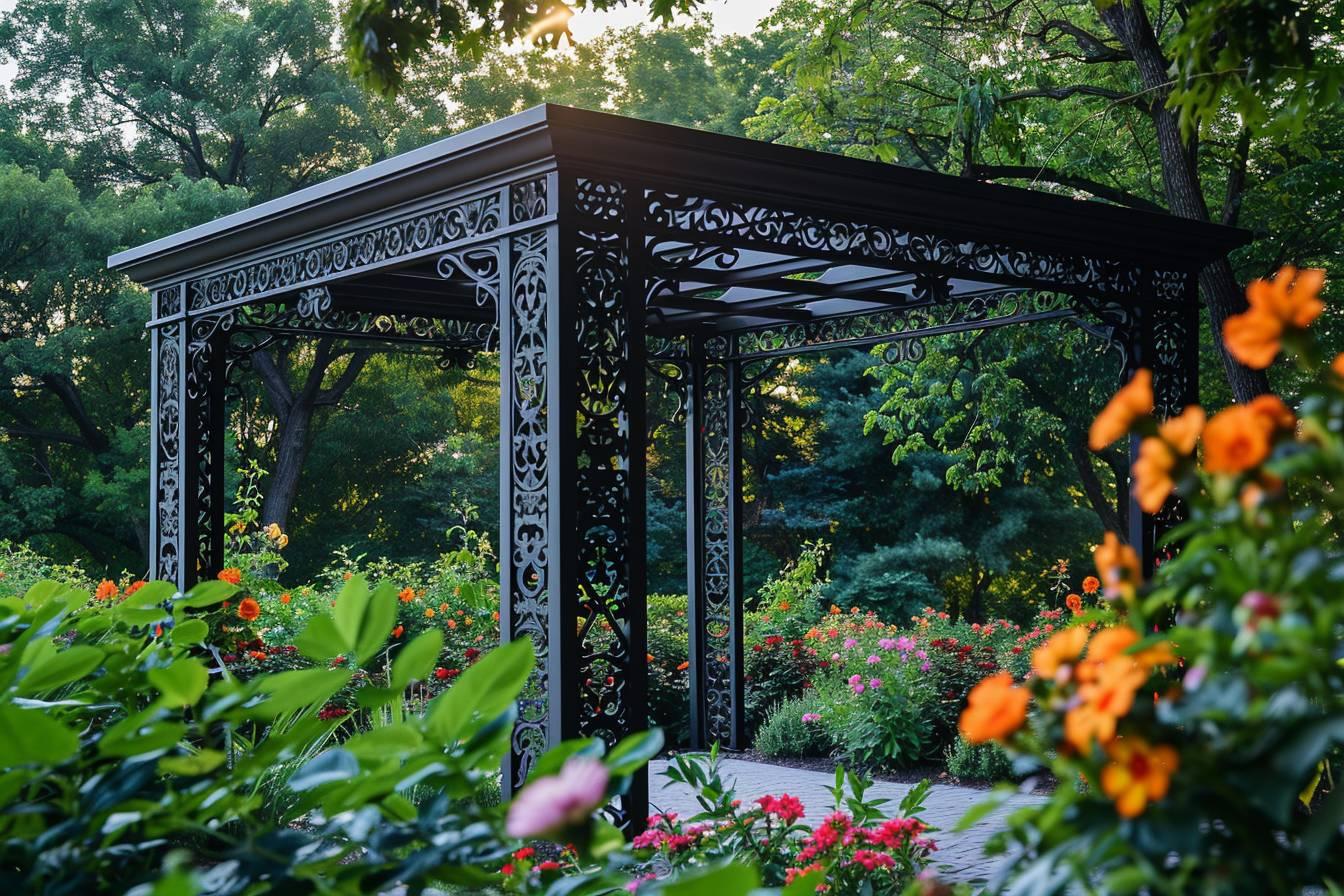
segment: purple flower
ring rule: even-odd
[[[897,643],[895,640],[888,638],[883,638],[878,641],[878,645],[882,650],[889,651],[895,649]]]
[[[907,652],[915,649],[916,643],[910,636],[901,636],[897,642],[897,648],[903,652]]]
[[[931,669],[929,662],[926,661],[921,664],[920,669],[921,672],[927,672]]]
[[[853,638],[847,638],[843,643],[844,649],[851,649],[858,644],[857,640]]]
[[[916,657],[921,660],[926,660],[928,656],[927,652],[921,649],[916,652]]]
[[[518,794],[509,809],[506,822],[506,830],[509,836],[522,839],[533,838],[549,838],[562,834],[567,828],[583,823],[605,802],[609,771],[599,760],[586,757],[573,757],[566,761],[559,774],[537,778],[525,786]]]
[[[881,679],[874,678],[869,681],[869,687],[874,689],[878,688],[882,684]]]
[[[865,685],[861,683],[853,685],[853,690],[855,694],[862,694],[865,689]]]
[[[821,714],[810,712],[802,713],[801,720],[803,724],[810,724],[821,720]]]
[[[880,663],[880,657],[874,654],[867,657],[867,664],[874,665]]]

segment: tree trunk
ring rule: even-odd
[[[1075,465],[1084,492],[1092,508],[1098,517],[1104,530],[1118,533],[1122,536],[1127,531],[1115,502],[1107,499],[1102,483],[1093,464],[1093,455],[1088,449],[1085,435],[1080,432],[1067,439],[1069,454]],[[1125,480],[1118,481],[1117,490],[1121,498],[1121,504],[1128,504],[1124,499]]]
[[[1177,216],[1204,222],[1211,222],[1207,204],[1201,188],[1196,162],[1195,143],[1183,141],[1177,117],[1165,106],[1171,87],[1168,62],[1142,4],[1133,0],[1121,0],[1101,9],[1100,17],[1134,60],[1143,89],[1148,95],[1160,153],[1164,189],[1170,211]],[[1227,258],[1223,257],[1203,270],[1198,280],[1209,310],[1215,342],[1236,401],[1245,402],[1269,390],[1266,373],[1246,368],[1230,356],[1221,339],[1223,321],[1245,310],[1246,302]]]
[[[288,351],[283,351],[278,362],[265,350],[253,354],[253,366],[258,373],[277,418],[276,461],[269,478],[261,510],[260,525],[265,526],[275,523],[283,530],[287,529],[288,516],[292,510],[310,446],[310,435],[314,416],[319,408],[335,405],[355,381],[370,355],[368,351],[353,352],[345,369],[330,388],[321,388],[327,373],[342,354],[335,352],[330,338],[318,341],[312,365],[299,389],[295,390],[289,380]]]

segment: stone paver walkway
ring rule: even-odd
[[[932,788],[920,817],[929,825],[941,830],[932,835],[939,847],[930,859],[930,867],[946,880],[964,882],[981,881],[989,877],[997,860],[982,856],[983,843],[1000,827],[1003,817],[1019,807],[1044,801],[1046,797],[1033,794],[1015,794],[1001,807],[966,832],[951,831],[967,810],[988,796],[986,791],[959,786],[936,784]],[[832,810],[831,788],[834,782],[834,774],[735,759],[722,759],[721,770],[725,783],[735,781],[738,798],[746,804],[765,794],[789,793],[804,802],[807,822],[816,825]],[[650,763],[650,804],[658,810],[676,812],[684,818],[701,811],[689,788],[669,781],[661,775],[668,762],[660,760]],[[892,811],[912,785],[889,782],[875,782],[867,793],[868,799],[886,798]]]

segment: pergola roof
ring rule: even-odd
[[[1193,271],[1249,240],[1245,231],[1148,212],[924,171],[548,104],[542,105],[245,210],[114,255],[108,265],[149,286],[223,270],[240,261],[301,247],[316,234],[333,235],[403,208],[412,209],[432,199],[558,168],[584,172],[586,176],[649,184],[678,195],[730,196],[783,208],[804,208],[829,223],[859,228],[866,223],[964,241],[969,250],[1030,253]],[[911,303],[921,272],[890,258],[855,258],[855,252],[780,251],[710,237],[708,243],[732,247],[732,264],[716,263],[712,257],[681,265],[677,281],[649,295],[650,326],[748,329],[782,321],[816,320]],[[493,312],[477,305],[470,282],[444,279],[429,259],[421,258],[326,282],[337,306],[375,312],[394,296],[400,310],[483,319]],[[953,277],[942,284],[944,298],[959,299],[1004,288],[1004,278]],[[690,255],[702,242],[692,233],[679,245],[676,234],[663,233],[654,254],[675,258],[680,246]]]

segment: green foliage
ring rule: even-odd
[[[804,757],[829,755],[834,746],[826,727],[821,724],[821,719],[812,720],[811,715],[820,716],[821,705],[816,699],[802,698],[782,701],[771,710],[755,735],[753,746],[760,753],[769,757]],[[805,715],[809,716],[809,721],[803,721]]]
[[[1009,780],[1012,775],[1012,761],[1003,748],[993,742],[978,744],[971,744],[959,737],[945,750],[945,761],[948,774],[954,778],[967,781],[998,782]]]

